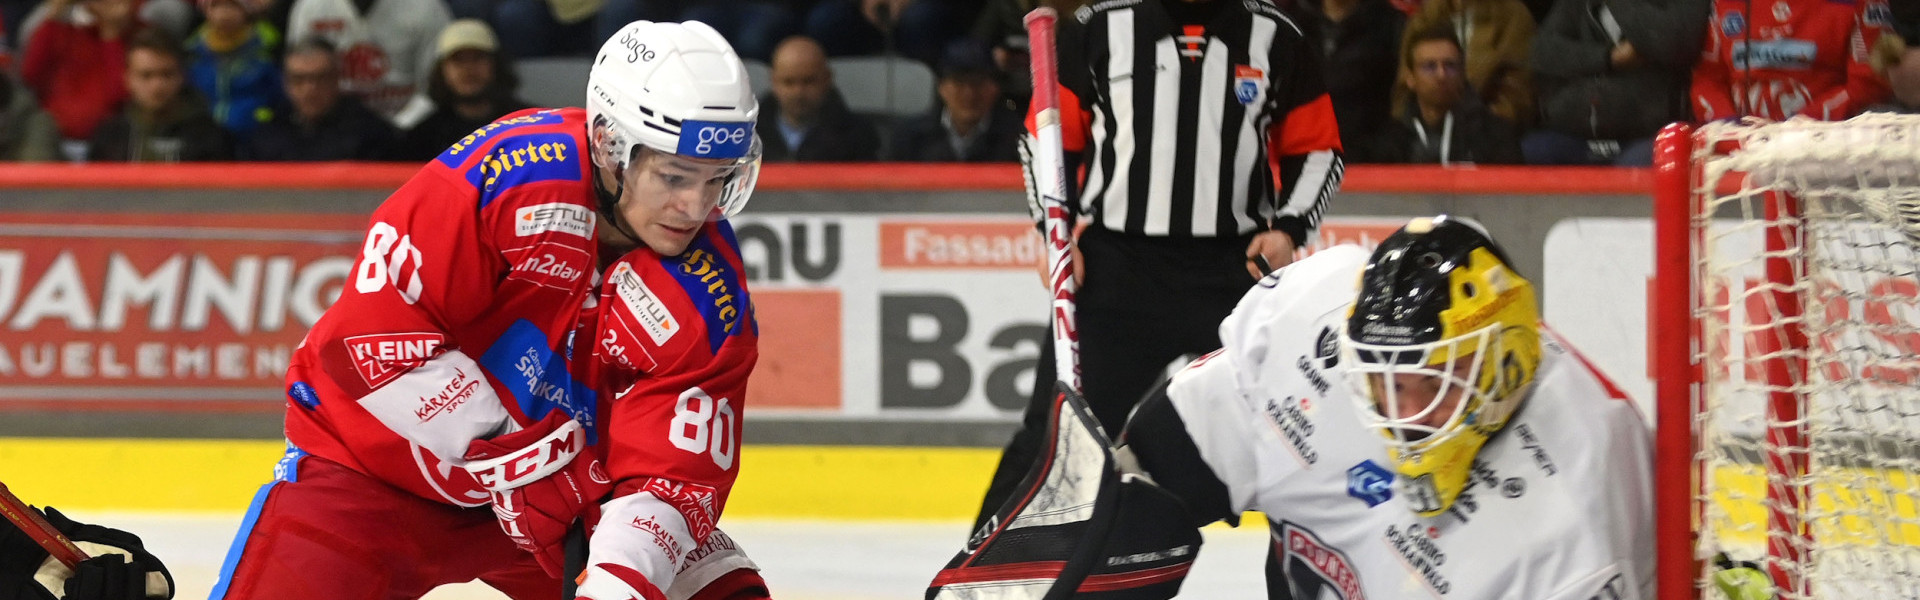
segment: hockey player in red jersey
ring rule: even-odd
[[[516,599],[553,598],[561,588],[562,541],[579,517],[597,524],[578,598],[738,600],[767,597],[756,568],[725,534],[713,529],[735,478],[747,377],[757,358],[757,331],[732,230],[724,219],[745,205],[758,171],[757,108],[742,63],[720,35],[701,23],[629,24],[602,47],[589,76],[585,109],[528,110],[508,115],[453,144],[375,210],[363,247],[336,302],[314,326],[292,359],[286,387],[288,449],[272,481],[256,495],[211,598],[417,598],[438,585],[479,579]]]
[[[1780,121],[1798,115],[1826,121],[1845,120],[1886,97],[1888,89],[1870,67],[1867,54],[1890,22],[1888,0],[1715,0],[1701,59],[1694,69],[1692,84],[1693,113],[1700,122],[1748,115]]]

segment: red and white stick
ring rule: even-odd
[[[1077,392],[1081,390],[1078,360],[1078,336],[1075,318],[1076,287],[1071,261],[1074,221],[1067,203],[1067,176],[1063,151],[1057,54],[1054,33],[1057,15],[1053,9],[1041,6],[1028,13],[1024,20],[1028,32],[1034,93],[1036,142],[1031,151],[1032,171],[1045,213],[1044,228],[1048,251],[1055,367],[1058,380]]]
[[[89,557],[55,528],[40,515],[11,493],[4,484],[0,484],[0,514],[56,559],[71,569]]]

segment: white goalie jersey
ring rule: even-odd
[[[1483,447],[1474,462],[1469,485],[1449,511],[1424,519],[1408,507],[1380,433],[1364,428],[1336,348],[1367,252],[1351,245],[1325,250],[1271,275],[1247,294],[1220,328],[1224,349],[1195,362],[1174,376],[1167,392],[1205,462],[1226,485],[1232,512],[1263,511],[1270,520],[1278,558],[1295,600],[1444,599],[1586,600],[1651,599],[1654,579],[1650,473],[1652,445],[1640,413],[1624,396],[1551,332],[1542,331],[1543,358],[1533,387],[1510,422]]]

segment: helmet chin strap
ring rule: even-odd
[[[597,211],[603,223],[609,223],[613,226],[614,230],[629,240],[632,246],[637,247],[643,244],[637,233],[633,232],[619,215],[616,209],[620,198],[624,195],[624,178],[616,176],[616,188],[610,191],[605,187],[600,176],[597,172],[593,184],[597,199]]]

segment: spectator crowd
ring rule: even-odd
[[[531,104],[515,96],[519,59],[585,56],[618,27],[633,20],[702,20],[724,33],[744,57],[767,66],[759,129],[769,161],[1013,162],[1031,85],[1022,15],[1043,3],[1071,16],[1080,0],[0,0],[0,161],[242,161],[425,160],[482,124]],[[1319,47],[1348,163],[1648,165],[1653,136],[1664,124],[1746,117],[1844,119],[1864,111],[1920,112],[1920,2],[1889,0],[1261,0],[1277,4]],[[915,116],[856,111],[835,87],[834,59],[872,54],[920,62],[935,72],[934,109]]]

